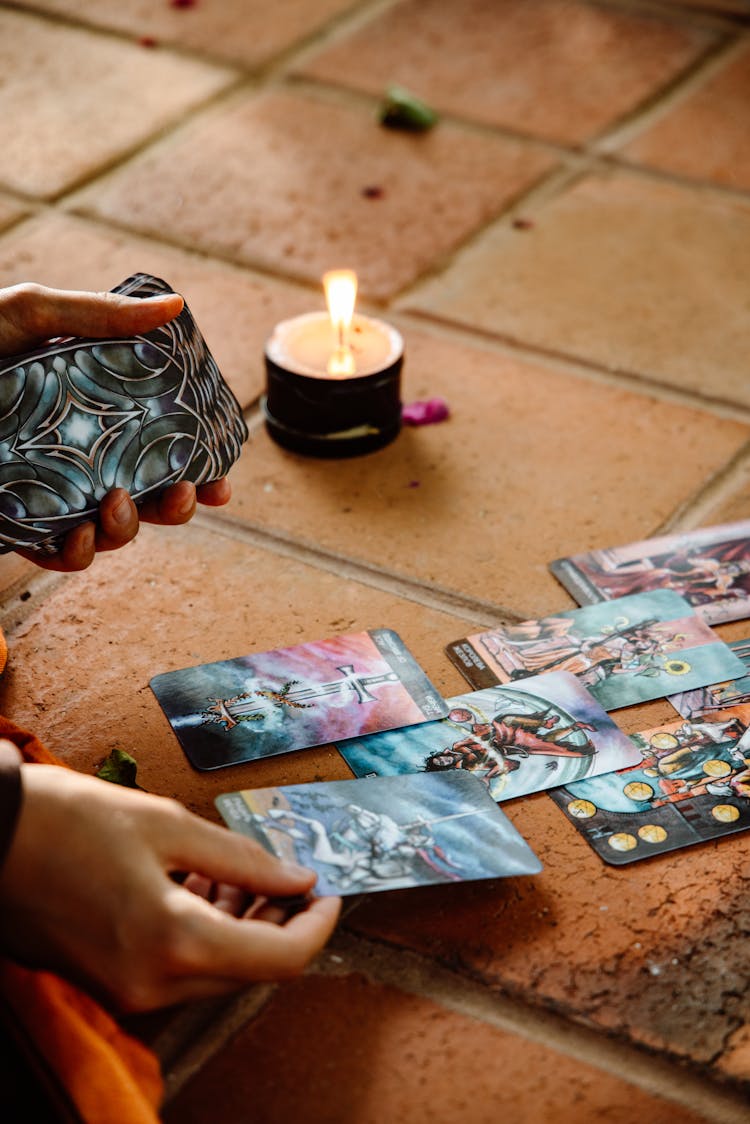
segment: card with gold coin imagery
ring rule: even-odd
[[[622,865],[750,828],[750,704],[741,704],[675,721],[630,736],[641,753],[641,763],[619,771],[583,780],[554,790],[549,794],[606,863]]]

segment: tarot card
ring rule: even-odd
[[[318,895],[346,895],[432,884],[538,873],[542,868],[537,858],[490,797],[485,786],[467,773],[452,773],[381,777],[251,790],[219,796],[215,803],[228,826],[255,839],[275,855],[310,867],[319,874],[315,890]]]
[[[483,781],[494,800],[501,801],[624,767],[640,760],[639,751],[572,674],[565,672],[555,672],[506,685],[449,698],[447,718],[408,729],[391,731],[339,743],[337,747],[356,776],[384,775],[465,770]]]
[[[555,669],[573,672],[606,711],[675,693],[678,685],[684,690],[744,674],[744,665],[692,610],[683,598],[671,591],[659,590],[563,612],[551,617],[498,628],[457,641],[446,649],[450,658],[475,689],[501,682],[512,682]]]
[[[386,628],[357,633],[156,675],[150,684],[191,763],[198,769],[209,770],[363,734],[438,719],[447,713],[447,706],[397,634]]]
[[[557,560],[550,564],[550,570],[581,605],[589,604],[656,589],[670,589],[682,595],[709,624],[750,617],[750,520],[667,535],[615,548],[593,551]]]
[[[709,716],[715,711],[736,705],[750,703],[750,639],[732,641],[727,646],[742,660],[746,673],[740,678],[726,681],[669,696],[668,700],[682,716],[690,719],[701,716]]]
[[[606,863],[621,865],[749,828],[750,818],[750,704],[720,710],[711,721],[675,721],[632,736],[643,757],[639,765],[556,789],[549,794]]]

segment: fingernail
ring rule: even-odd
[[[195,489],[191,488],[186,490],[185,498],[180,503],[178,509],[180,515],[187,515],[193,512],[196,501]]]
[[[112,510],[111,514],[114,522],[121,526],[125,526],[130,522],[132,515],[131,503],[129,498],[126,494],[116,505]]]
[[[299,864],[288,861],[284,861],[281,863],[285,873],[296,878],[307,877],[312,873],[310,869]]]

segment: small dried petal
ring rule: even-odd
[[[513,220],[512,225],[515,229],[524,230],[534,229],[534,221],[520,217]]]
[[[382,125],[391,128],[415,132],[427,131],[437,123],[438,117],[434,110],[408,90],[402,87],[393,85],[389,87],[380,109],[379,120]]]
[[[143,36],[138,39],[138,43],[141,47],[148,48],[155,48],[157,45],[157,41],[154,37],[150,36]]]
[[[447,403],[444,399],[435,397],[425,401],[418,401],[404,406],[402,410],[402,419],[405,424],[416,426],[434,424],[444,421],[450,416],[450,411]]]
[[[374,199],[378,199],[383,198],[385,191],[380,185],[367,185],[362,190],[362,194],[365,198]]]

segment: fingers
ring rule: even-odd
[[[167,488],[160,496],[141,505],[139,512],[141,521],[166,525],[179,525],[187,522],[194,516],[197,502],[209,506],[221,506],[229,501],[231,494],[231,487],[226,477],[217,481],[201,485],[197,488],[188,481],[181,481]]]
[[[139,524],[139,517],[137,509],[129,494],[122,488],[116,488],[107,494],[99,504],[99,523],[96,535],[95,546],[96,551],[107,551],[117,549],[131,541],[137,535]]]
[[[163,842],[162,853],[168,868],[193,871],[217,883],[225,883],[253,894],[261,894],[270,897],[283,897],[307,894],[314,884],[316,877],[314,872],[296,864],[281,861],[251,839],[213,824],[180,808],[175,808],[171,817],[158,825]]]
[[[320,952],[333,932],[340,913],[341,899],[329,897],[313,899],[307,907],[282,925],[258,919],[245,920],[228,916],[193,896],[195,912],[190,924],[193,952],[189,963],[174,974],[172,987],[178,994],[172,1001],[219,993],[227,989],[228,981],[235,988],[239,983],[290,979],[300,974],[307,964]]]
[[[109,292],[96,293],[53,289],[31,284],[24,284],[0,291],[0,318],[4,326],[1,339],[3,354],[14,354],[14,350],[22,350],[53,337],[63,335],[90,336],[100,338],[110,335],[128,335],[139,334],[161,326],[179,314],[184,302],[178,294],[168,294],[142,299]]]
[[[225,883],[217,883],[213,882],[205,876],[194,873],[189,873],[181,884],[191,892],[212,903],[214,907],[235,917],[248,916],[253,906],[248,907],[248,896],[247,892],[238,887]],[[264,903],[268,900],[264,897],[254,898],[254,903]]]
[[[61,572],[72,572],[86,569],[93,561],[96,549],[96,528],[93,523],[87,522],[73,529],[66,535],[62,550],[55,555],[48,557],[24,550],[17,550],[18,554],[40,567],[50,571]]]
[[[144,522],[166,525],[179,525],[188,522],[194,514],[196,509],[196,492],[195,485],[188,481],[182,481],[169,487],[156,498],[143,503],[139,510],[140,519]]]
[[[229,502],[231,495],[231,486],[227,478],[223,478],[217,481],[199,486],[197,489],[197,498],[199,503],[209,506],[221,506]]]
[[[180,525],[189,521],[195,513],[197,502],[211,506],[219,506],[227,503],[232,492],[228,480],[224,478],[197,488],[190,481],[182,481],[170,486],[158,497],[143,504],[139,510],[124,488],[115,488],[100,501],[97,526],[88,521],[66,534],[62,550],[58,554],[48,557],[20,549],[16,552],[44,569],[60,572],[71,572],[85,569],[94,561],[95,553],[115,550],[125,545],[136,537],[141,522],[165,525]]]

